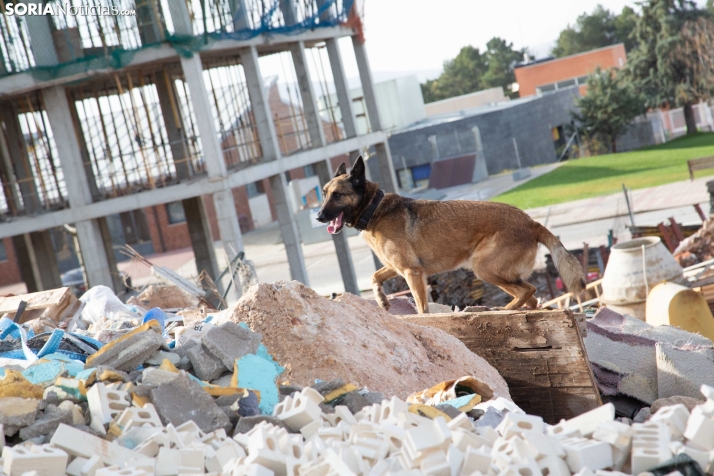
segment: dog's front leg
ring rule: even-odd
[[[426,276],[423,270],[417,269],[410,269],[405,272],[404,276],[415,300],[418,312],[421,314],[428,314],[428,306],[427,289]]]
[[[393,269],[385,266],[373,273],[372,280],[373,292],[374,292],[376,300],[379,306],[387,310],[389,309],[390,305],[386,296],[383,291],[382,284],[388,279],[397,276],[397,272]]]

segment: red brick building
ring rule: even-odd
[[[587,77],[595,71],[598,67],[604,70],[623,67],[626,62],[626,55],[624,44],[618,44],[560,58],[534,62],[517,66],[514,71],[519,88],[520,97],[532,96],[540,92],[546,92],[578,85],[581,94],[585,94]]]

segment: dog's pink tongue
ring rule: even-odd
[[[327,229],[330,234],[336,234],[340,232],[342,224],[343,216],[343,211],[340,215],[330,222],[327,228]]]

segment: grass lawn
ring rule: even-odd
[[[496,201],[506,203],[525,209],[549,205],[581,199],[621,192],[623,182],[629,188],[634,189],[645,188],[690,179],[686,160],[714,155],[714,133],[699,133],[691,136],[679,138],[666,143],[629,152],[597,156],[569,161],[553,171],[525,183],[492,199]],[[695,178],[714,174],[714,169],[695,172]]]

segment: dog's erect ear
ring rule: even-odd
[[[334,177],[339,177],[337,176],[343,175],[347,173],[346,168],[346,163],[344,162],[342,162],[338,167],[335,172]]]
[[[361,154],[357,159],[352,167],[350,174],[354,179],[364,179],[364,160],[362,160]]]

